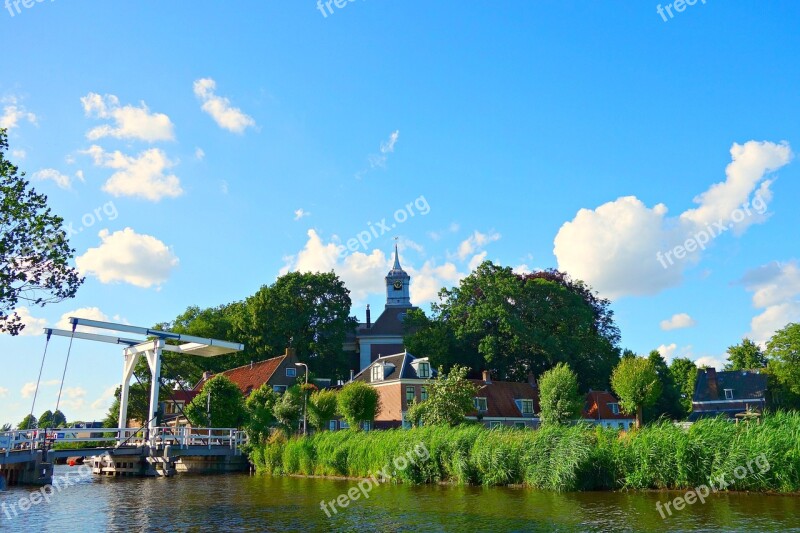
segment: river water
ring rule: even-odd
[[[276,478],[241,474],[210,476],[182,476],[166,479],[80,477],[75,468],[59,467],[56,471],[59,478],[69,477],[73,483],[25,511],[20,510],[20,499],[29,498],[33,487],[14,487],[0,494],[0,531],[92,532],[97,531],[398,531],[716,531],[800,531],[800,497],[741,494],[717,494],[662,519],[655,506],[679,495],[673,492],[631,493],[598,492],[557,494],[518,488],[382,485],[370,491],[368,500],[361,496],[328,517],[319,502],[333,500],[358,484],[354,481],[296,478]]]

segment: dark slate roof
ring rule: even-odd
[[[733,400],[764,399],[767,386],[767,375],[758,371],[729,371],[717,372],[713,369],[699,369],[693,397],[693,402],[701,402],[725,400],[725,389],[733,389]]]
[[[369,329],[365,324],[360,324],[357,333],[358,337],[381,336],[404,336],[404,331],[403,320],[406,313],[413,309],[418,309],[415,307],[387,307]]]
[[[377,364],[383,364],[386,368],[384,379],[379,383],[401,379],[425,379],[418,376],[416,371],[411,363],[415,361],[425,362],[429,362],[427,358],[417,358],[406,352],[403,353],[380,357],[356,375],[353,380],[371,383],[372,375],[371,368]],[[436,376],[436,370],[431,367],[431,372],[432,376]]]
[[[477,390],[474,397],[485,397],[487,401],[487,411],[482,413],[484,417],[519,418],[524,416],[514,400],[528,399],[533,400],[533,406],[534,414],[526,416],[531,419],[540,412],[539,397],[539,390],[528,382],[486,381],[478,379],[471,379]],[[476,416],[478,412],[474,411],[468,416]]]

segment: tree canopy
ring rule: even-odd
[[[729,347],[727,352],[729,361],[725,367],[725,371],[742,370],[748,370],[765,368],[767,365],[767,358],[758,345],[748,338],[744,338],[741,343]]]
[[[611,380],[614,391],[618,397],[622,410],[627,413],[636,413],[636,427],[641,427],[643,416],[643,409],[654,404],[657,400],[662,391],[661,384],[658,373],[652,361],[641,357],[622,359],[613,372]]]
[[[791,323],[775,333],[767,343],[766,352],[770,373],[774,375],[778,384],[794,395],[800,395],[800,323]]]
[[[579,418],[584,401],[578,390],[577,375],[564,363],[560,363],[553,368],[545,372],[539,379],[540,402],[540,419],[543,425],[558,424],[563,424],[571,420]]]
[[[377,390],[368,384],[361,381],[353,381],[344,386],[337,395],[337,403],[338,411],[352,429],[359,429],[362,422],[372,422],[381,410],[381,403],[379,394]]]
[[[6,129],[0,129],[0,333],[19,334],[25,327],[16,310],[19,304],[41,306],[62,301],[73,297],[84,280],[69,263],[74,254],[63,226],[63,219],[53,214],[47,203],[47,197],[36,192],[24,178],[24,173],[18,174],[18,168],[5,158],[5,152],[9,149]]]
[[[215,375],[205,383],[202,390],[184,409],[185,414],[193,426],[200,427],[227,428],[239,428],[247,422],[247,413],[243,395],[239,388],[226,375]],[[210,404],[210,418],[207,410]]]
[[[454,365],[447,374],[440,374],[434,379],[429,380],[427,384],[428,399],[420,403],[413,404],[407,411],[407,418],[411,423],[416,424],[420,422],[425,425],[446,425],[453,426],[463,423],[467,414],[475,410],[474,403],[474,397],[477,389],[467,378],[468,369],[458,365]]]

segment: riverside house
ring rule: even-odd
[[[269,384],[277,393],[285,392],[288,387],[297,383],[297,377],[305,371],[303,367],[295,366],[299,361],[293,348],[286,348],[284,355],[253,363],[221,372],[220,374],[226,376],[239,387],[245,397],[265,383]],[[194,391],[201,391],[206,381],[214,375],[210,373],[206,373],[203,377],[194,387]]]
[[[511,426],[521,428],[536,428],[539,424],[539,391],[535,380],[532,375],[528,376],[528,381],[524,383],[492,380],[490,371],[483,371],[483,377],[479,380],[469,380],[476,386],[477,390],[474,400],[475,410],[466,417],[470,420],[477,420],[490,428],[505,426]]]
[[[767,376],[757,370],[745,370],[717,372],[714,368],[698,369],[692,403],[692,412],[688,420],[694,421],[700,418],[722,415],[732,419],[748,410],[763,412],[766,405]]]
[[[627,430],[635,425],[635,417],[623,413],[620,409],[618,400],[614,395],[607,391],[594,391],[590,390],[586,395],[584,408],[582,414],[583,421],[606,427]]]

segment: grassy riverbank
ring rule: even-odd
[[[488,429],[475,425],[452,428],[428,427],[405,430],[362,432],[346,431],[321,433],[258,447],[251,451],[251,458],[259,472],[277,475],[288,474],[331,476],[367,477],[387,467],[393,480],[413,484],[447,482],[462,484],[504,485],[521,484],[540,489],[556,491],[628,489],[690,489],[723,475],[729,490],[772,492],[800,492],[800,413],[769,415],[761,424],[751,423],[735,425],[721,420],[703,420],[686,430],[667,422],[648,426],[639,431],[620,434],[615,431],[587,426],[545,428],[540,430]],[[404,470],[393,465],[394,458],[407,457],[422,443],[427,451],[425,460],[419,458]]]

